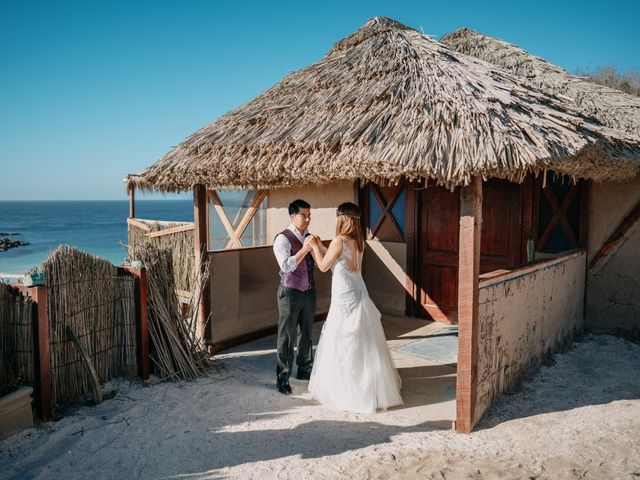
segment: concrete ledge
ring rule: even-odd
[[[557,256],[539,260],[530,264],[511,270],[502,270],[496,271],[496,275],[492,275],[493,271],[480,276],[479,289],[485,288],[520,277],[528,275],[536,271],[542,270],[561,263],[566,262],[574,258],[582,255],[586,255],[586,249],[575,249]]]
[[[33,427],[33,418],[31,404],[32,400],[31,395],[34,389],[24,386],[15,391],[0,398],[0,441],[5,439],[27,428]]]

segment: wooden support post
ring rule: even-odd
[[[137,341],[138,376],[146,381],[150,375],[150,365],[149,346],[150,342],[149,338],[148,319],[147,276],[146,269],[142,268],[137,272],[138,286],[138,303],[137,314],[138,318]]]
[[[129,218],[135,218],[135,187],[131,186],[129,190]]]
[[[47,296],[47,287],[41,286],[31,288],[31,295],[36,306],[37,318],[34,323],[35,329],[36,358],[37,378],[38,385],[37,392],[38,392],[36,410],[43,420],[49,420],[53,418],[53,402],[51,360],[50,353],[50,341],[48,311]]]
[[[418,229],[419,222],[418,210],[419,192],[415,191],[418,186],[418,181],[406,182],[406,188],[405,227],[406,251],[406,278],[405,287],[406,291],[405,298],[405,316],[414,317],[418,315],[418,310],[417,306],[420,301],[416,280],[418,268],[417,263],[417,254],[419,246]]]
[[[480,247],[482,220],[482,177],[474,177],[469,185],[462,187],[460,201],[459,247],[458,296],[458,323],[459,327],[458,346],[458,356],[456,390],[456,430],[460,433],[470,433],[476,421],[475,414],[477,386],[478,327]]]
[[[194,211],[195,267],[199,275],[204,275],[208,276],[209,272],[203,271],[203,266],[201,260],[203,256],[207,252],[208,246],[207,218],[208,216],[206,187],[201,184],[194,185]],[[203,291],[199,303],[198,311],[199,323],[199,330],[202,334],[205,345],[212,345],[211,326],[209,319],[210,308],[209,279],[206,277],[203,287]]]
[[[150,375],[150,355],[149,357],[150,342],[148,322],[148,286],[146,268],[119,267],[119,272],[127,272],[136,279],[135,301],[136,307],[136,353],[138,377],[146,381]]]

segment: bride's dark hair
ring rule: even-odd
[[[339,205],[337,209],[336,235],[346,236],[355,240],[358,249],[361,253],[364,249],[365,244],[364,237],[361,225],[361,213],[359,207],[353,203],[349,202],[346,202]]]

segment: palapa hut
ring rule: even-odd
[[[589,184],[587,223],[589,227],[585,245],[589,267],[587,273],[585,326],[597,332],[630,334],[636,337],[640,336],[640,231],[640,176],[636,176],[627,182],[598,181]],[[640,97],[635,96],[573,76],[561,68],[533,55],[514,45],[465,28],[445,36],[441,41],[452,49],[494,64],[526,80],[531,84],[549,94],[565,99],[583,114],[604,125],[624,131],[635,137],[640,136]]]
[[[132,197],[135,188],[174,192],[194,190],[196,254],[205,249],[211,257],[210,296],[203,301],[204,310],[213,316],[205,335],[214,350],[268,330],[276,324],[276,266],[269,243],[288,222],[287,204],[297,196],[312,203],[313,229],[327,239],[333,236],[335,206],[344,201],[356,201],[363,207],[370,246],[365,257],[364,274],[371,296],[383,312],[457,324],[459,329],[456,389],[456,429],[468,433],[494,399],[531,367],[583,328],[590,183],[634,179],[640,166],[640,139],[637,134],[607,127],[584,113],[569,99],[549,93],[489,63],[455,51],[417,31],[388,18],[376,17],[336,44],[323,59],[290,75],[257,97],[201,129],[141,173],[127,178]],[[223,197],[230,188],[247,190],[245,202],[231,222]],[[318,283],[320,313],[329,306],[328,276],[320,276]],[[225,239],[220,243],[216,225],[224,226]],[[142,223],[130,218],[130,228]]]

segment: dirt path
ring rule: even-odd
[[[0,444],[0,478],[112,479],[145,478],[305,478],[369,478],[484,479],[498,478],[575,479],[640,479],[640,346],[609,336],[594,336],[576,344],[572,350],[555,357],[555,364],[544,368],[516,394],[504,397],[491,409],[472,435],[458,435],[432,421],[425,423],[403,410],[367,415],[330,412],[308,399],[304,382],[291,382],[297,395],[286,397],[278,394],[272,384],[274,357],[268,338],[246,347],[224,360],[225,368],[195,382],[145,386],[122,380],[110,383],[117,395],[95,407],[82,407],[60,420],[24,432]]]

